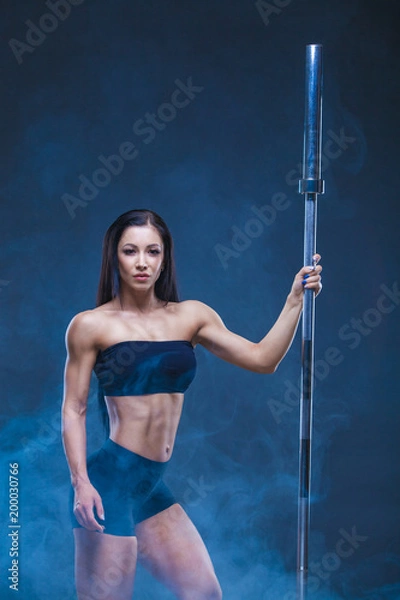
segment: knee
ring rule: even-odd
[[[178,596],[180,600],[222,600],[222,591],[218,581],[216,577],[210,577],[207,581],[202,580],[201,584],[192,589],[186,589],[182,594]]]
[[[222,600],[222,591],[219,583],[217,577],[213,577],[208,580],[204,585],[201,595],[199,596],[199,600]]]
[[[218,580],[214,572],[203,582],[201,593],[199,596],[199,600],[222,600],[222,591]]]
[[[210,589],[210,594],[211,595],[207,596],[207,600],[222,600],[222,590],[219,584],[218,580],[216,580],[214,586],[211,591]]]
[[[222,592],[221,588],[217,579],[214,580],[216,581],[210,581],[208,587],[205,591],[204,597],[203,595],[204,600],[222,600]]]

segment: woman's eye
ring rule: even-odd
[[[155,255],[161,254],[159,253],[161,252],[157,249],[152,249],[154,250],[150,250],[150,254]]]
[[[129,255],[133,254],[134,252],[134,250],[132,249],[124,249],[124,254]]]

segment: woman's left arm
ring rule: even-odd
[[[261,373],[274,373],[290,347],[297,329],[303,305],[304,288],[314,290],[316,296],[322,288],[320,274],[323,268],[319,265],[314,267],[303,267],[296,275],[290,292],[280,315],[271,329],[260,342],[254,343],[228,330],[217,313],[209,307],[203,304],[198,312],[200,319],[200,325],[193,343],[199,343],[224,360],[246,369]],[[316,254],[314,258],[317,263],[320,259],[320,255]]]

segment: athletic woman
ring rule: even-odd
[[[228,330],[216,312],[204,303],[195,300],[179,301],[177,292],[172,240],[166,224],[156,213],[148,210],[132,210],[118,217],[105,234],[97,307],[78,314],[71,321],[66,335],[67,354],[63,408],[63,440],[72,480],[71,515],[74,527],[76,588],[79,600],[132,600],[137,559],[180,600],[220,600],[222,593],[207,550],[197,530],[164,482],[163,475],[172,453],[183,404],[184,393],[194,376],[196,365],[194,348],[198,343],[222,359],[245,369],[260,373],[273,373],[291,345],[302,311],[304,287],[318,294],[321,288],[321,266],[305,266],[297,274],[280,315],[271,329],[260,342],[254,343]],[[87,401],[92,370],[98,376],[102,407],[108,421],[109,436],[102,448],[86,459],[86,421]]]

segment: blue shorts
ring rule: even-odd
[[[176,501],[169,489],[164,482],[162,478],[168,463],[153,461],[143,457],[115,443],[112,439],[107,439],[102,448],[90,456],[87,461],[89,479],[100,495],[102,499],[105,515],[104,521],[99,518],[94,508],[94,514],[99,523],[105,526],[105,533],[122,536],[135,536],[135,525],[173,505]],[[70,505],[72,523],[72,527],[81,527],[73,513],[74,494],[72,489]]]

